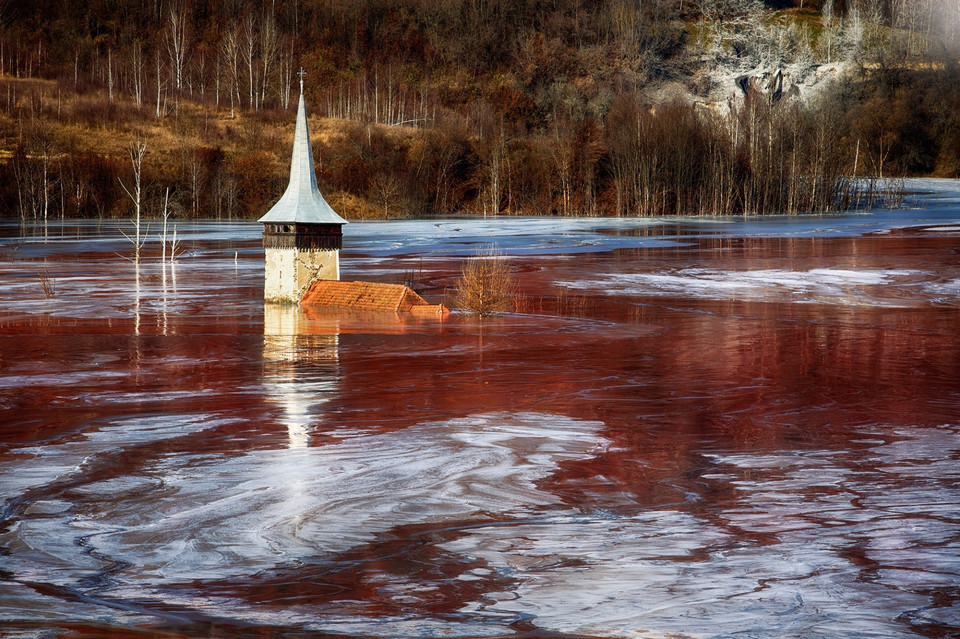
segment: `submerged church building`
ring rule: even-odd
[[[301,77],[301,86],[296,123],[289,182],[286,190],[280,199],[259,221],[264,225],[263,242],[265,253],[265,300],[275,302],[299,302],[311,283],[316,279],[340,280],[339,252],[342,247],[342,226],[348,222],[336,214],[320,193],[316,179]]]
[[[300,92],[288,186],[278,202],[258,221],[263,224],[263,243],[265,254],[264,298],[266,302],[304,304],[315,306],[377,311],[408,312],[420,315],[444,316],[448,311],[444,305],[430,305],[411,289],[403,285],[371,282],[340,282],[340,251],[342,247],[342,226],[348,222],[334,211],[320,193],[316,178],[303,90],[303,73],[301,69]]]

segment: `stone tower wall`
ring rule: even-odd
[[[264,300],[272,302],[299,303],[311,282],[318,279],[339,280],[339,250],[329,250],[285,248],[265,248],[265,277]]]

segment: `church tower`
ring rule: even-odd
[[[303,72],[301,69],[300,91],[289,183],[280,200],[258,221],[264,225],[263,244],[265,251],[265,276],[264,297],[266,301],[298,303],[313,280],[339,280],[339,251],[342,245],[342,225],[348,223],[333,211],[319,191],[315,173],[303,92]]]

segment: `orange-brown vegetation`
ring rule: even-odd
[[[478,251],[475,257],[463,263],[460,276],[455,284],[454,305],[458,308],[482,316],[513,310],[516,293],[516,280],[504,258],[495,249],[486,251]]]

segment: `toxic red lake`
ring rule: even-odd
[[[0,248],[0,500],[0,633],[15,636],[433,636],[796,637],[953,636],[960,626],[960,212],[947,203],[930,216],[882,214],[848,223],[827,218],[730,221],[444,221],[352,224],[344,231],[343,278],[410,283],[433,304],[453,289],[462,261],[491,236],[518,281],[517,312],[481,319],[455,312],[446,321],[264,304],[259,226],[252,224],[181,224],[187,252],[170,268],[151,252],[135,266],[115,225],[8,226]],[[49,275],[54,294],[45,296],[38,273]]]

